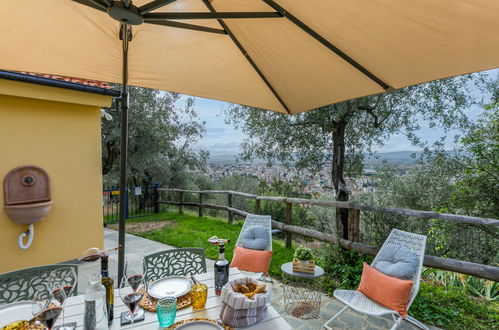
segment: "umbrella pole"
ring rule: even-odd
[[[127,177],[127,159],[128,137],[128,106],[129,102],[128,75],[128,46],[130,29],[128,25],[122,23],[121,28],[120,37],[123,42],[122,82],[121,109],[120,140],[120,207],[119,230],[119,244],[121,248],[118,253],[118,286],[123,276],[125,253],[125,226],[127,206],[126,199]]]

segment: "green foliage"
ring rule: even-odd
[[[487,107],[484,115],[467,135],[461,141],[463,145],[465,153],[464,160],[466,167],[455,186],[456,190],[453,195],[453,201],[457,208],[462,209],[466,214],[484,217],[499,218],[499,171],[499,86],[497,86],[497,100]]]
[[[331,244],[327,244],[323,250],[317,262],[323,267],[326,273],[326,278],[324,282],[324,287],[327,293],[332,294],[335,289],[356,289],[360,282],[364,262],[370,264],[374,257],[360,254],[354,251],[342,249],[336,245]]]
[[[200,218],[193,214],[188,213],[181,215],[175,212],[168,212],[149,217],[137,218],[134,222],[151,221],[168,221],[171,225],[155,231],[141,234],[141,236],[150,239],[178,247],[198,247],[205,248],[206,257],[212,259],[217,259],[218,255],[218,250],[215,246],[207,242],[208,238],[215,235],[221,237],[230,239],[231,243],[226,245],[225,255],[229,261],[232,259],[234,246],[242,227],[242,222],[235,222],[229,225],[225,219],[215,218],[207,216]],[[281,273],[280,266],[284,263],[291,261],[294,253],[294,249],[289,249],[285,247],[283,241],[273,240],[273,254],[269,271],[271,275],[280,277]]]
[[[418,162],[418,166],[408,171],[405,175],[401,176],[391,167],[386,167],[381,170],[380,180],[375,193],[368,193],[355,196],[355,202],[366,204],[450,213],[483,216],[487,214],[476,214],[467,211],[456,203],[456,198],[462,193],[456,183],[463,175],[468,157],[465,153],[452,153],[437,149],[432,151],[427,150]],[[378,246],[383,243],[391,229],[396,228],[428,236],[427,247],[427,254],[493,265],[499,263],[499,232],[496,228],[455,223],[436,219],[425,220],[377,212],[363,212],[361,224],[361,241]],[[496,191],[491,190],[487,193],[497,195]],[[478,184],[469,188],[478,189]],[[481,203],[478,199],[473,203]]]
[[[276,179],[271,182],[270,186],[264,181],[266,180],[261,180],[260,185],[260,194],[265,195],[279,196],[292,197],[305,197],[301,192],[304,187],[303,183],[297,180],[298,179],[288,182],[281,179]]]
[[[421,321],[447,329],[499,329],[499,310],[497,304],[491,302],[487,303],[479,302],[468,296],[464,290],[456,288],[448,288],[430,283],[422,282],[417,296],[409,310],[410,315]]]
[[[334,220],[336,216],[336,208],[326,207],[310,207],[306,209],[308,220],[309,218],[309,224],[312,228],[321,232],[336,235],[336,224]],[[317,199],[324,201],[333,201],[335,198],[331,195],[327,194],[323,194]]]
[[[313,254],[312,250],[308,247],[304,246],[298,246],[295,250],[294,254],[294,258],[296,258],[303,261],[309,260],[313,260]]]
[[[419,159],[416,167],[408,171],[406,175],[400,176],[389,165],[380,169],[380,181],[377,187],[376,195],[380,204],[395,207],[409,208],[419,210],[437,210],[448,207],[451,200],[454,189],[452,183],[457,175],[464,170],[464,166],[458,154],[438,149],[431,151],[427,150],[422,159]]]
[[[252,194],[259,194],[260,189],[259,185],[259,181],[257,177],[250,175],[242,175],[236,174],[238,175],[233,175],[222,178],[220,181],[214,184],[214,188],[218,190],[229,190],[242,192]]]
[[[423,277],[443,286],[447,289],[453,288],[466,291],[465,292],[469,295],[477,298],[482,301],[499,301],[499,283],[492,281],[476,277],[463,274],[431,268],[426,268],[423,272]]]
[[[195,151],[192,146],[201,138],[205,131],[204,123],[198,119],[193,99],[187,99],[182,106],[179,94],[150,89],[130,87],[128,160],[130,184],[137,185],[149,185],[153,182],[160,182],[164,186],[179,188],[188,187],[190,180],[190,170],[203,170],[208,154],[204,151]],[[102,146],[103,172],[106,183],[112,184],[117,182],[119,166],[120,128],[120,108],[116,112],[112,112],[114,118],[110,121],[102,120]]]

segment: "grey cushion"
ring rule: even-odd
[[[410,279],[417,272],[418,264],[418,258],[413,252],[404,246],[392,244],[386,244],[380,251],[377,256],[377,262],[372,266],[384,274],[402,279]]]
[[[263,226],[255,226],[247,229],[244,233],[242,237],[242,244],[243,248],[251,249],[256,250],[265,250],[269,244],[270,240],[269,232],[267,228]]]

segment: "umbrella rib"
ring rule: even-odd
[[[144,22],[150,24],[160,25],[165,26],[177,28],[187,29],[192,30],[212,33],[221,34],[228,34],[225,30],[213,28],[202,26],[197,25],[178,22],[165,20],[163,21],[158,21],[154,20],[150,21],[146,19]]]
[[[278,12],[208,12],[172,12],[170,13],[151,13],[143,15],[144,19],[172,19],[176,20],[189,19],[229,19],[270,18],[283,18],[282,14]]]
[[[376,76],[335,46],[325,38],[304,23],[285,9],[276,3],[272,0],[262,0],[269,6],[280,13],[290,21],[311,36],[336,54],[344,60],[384,89],[389,90],[393,88]]]
[[[143,15],[149,13],[149,12],[167,5],[171,3],[177,1],[175,0],[156,0],[139,7],[139,11],[141,15]]]
[[[269,89],[281,104],[288,114],[292,114],[290,110],[286,104],[274,88],[256,64],[236,37],[231,31],[227,25],[222,19],[218,19],[219,24],[221,25],[244,56],[261,78]],[[203,0],[203,2],[212,13],[216,13],[215,9],[209,1],[210,0]]]
[[[102,7],[98,5],[97,5],[89,0],[70,0],[72,1],[89,7],[95,9],[99,10],[103,12],[107,12],[106,7]]]
[[[104,0],[90,0],[90,2],[91,2],[97,6],[101,7],[102,8],[107,10],[108,7],[106,3],[108,2],[106,0],[102,1]],[[107,2],[104,2],[105,1]]]

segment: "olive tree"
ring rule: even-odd
[[[425,122],[431,127],[439,127],[444,133],[453,128],[466,128],[470,124],[465,112],[476,101],[471,94],[472,86],[481,82],[483,77],[478,74],[440,80],[404,88],[381,94],[354,99],[326,106],[300,114],[291,116],[239,105],[235,105],[225,110],[226,122],[240,128],[248,136],[241,144],[242,150],[241,155],[242,159],[262,158],[266,160],[269,166],[276,162],[302,170],[306,169],[313,174],[329,165],[331,166],[331,180],[336,193],[336,200],[347,201],[349,197],[345,182],[345,176],[359,174],[362,169],[362,161],[365,153],[371,153],[374,146],[381,146],[395,133],[405,134],[413,144],[422,145],[426,142],[416,134],[421,122]],[[337,226],[343,237],[348,236],[346,209],[337,213]]]
[[[204,169],[208,153],[205,151],[194,150],[193,146],[203,135],[205,131],[205,123],[199,120],[192,97],[182,101],[179,94],[150,89],[135,87],[130,87],[128,165],[130,174],[128,183],[136,186],[145,185],[150,185],[154,182],[159,182],[169,187],[182,187],[187,183],[191,171]],[[117,111],[112,111],[114,119],[110,121],[102,120],[102,147],[103,173],[109,182],[118,177],[120,136],[119,107]]]

